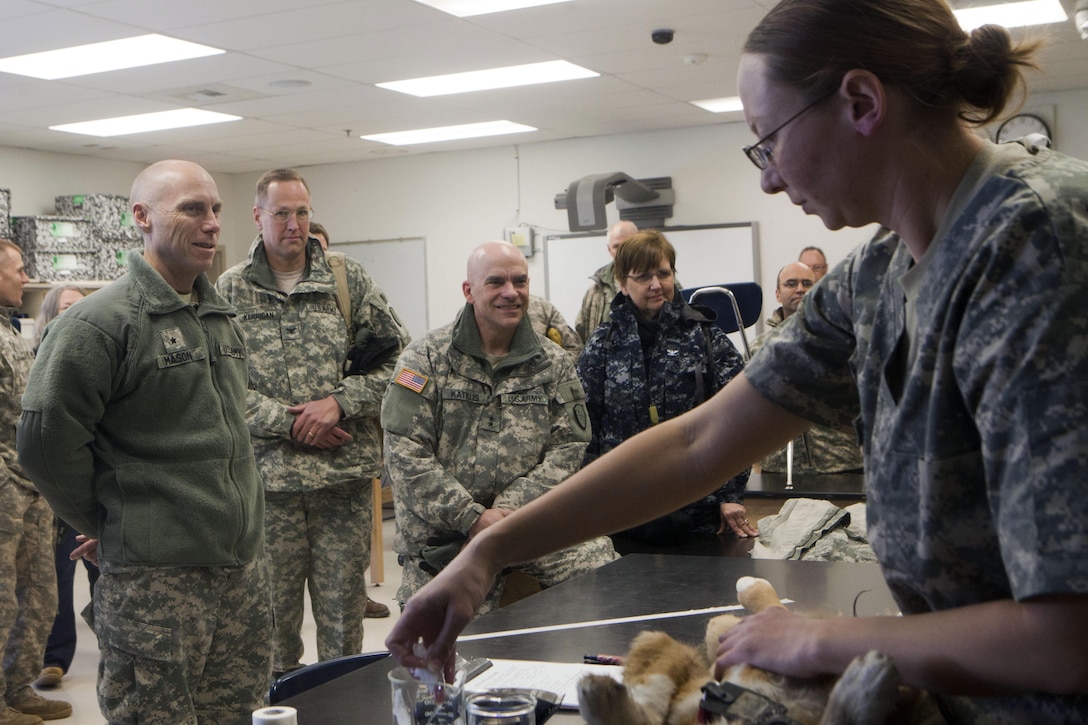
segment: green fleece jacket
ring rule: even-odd
[[[110,563],[161,566],[233,566],[252,561],[263,545],[263,494],[244,417],[248,372],[243,338],[232,309],[201,274],[194,286],[196,306],[185,303],[137,251],[128,256],[128,273],[55,319],[48,328],[27,385],[18,432],[19,462],[60,517],[81,532],[99,539],[99,558]]]

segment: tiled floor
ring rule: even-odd
[[[58,688],[42,692],[42,696],[69,701],[73,707],[73,716],[57,722],[67,725],[103,725],[105,721],[98,708],[95,686],[98,652],[94,636],[78,614],[88,601],[88,588],[83,567],[77,567],[75,589],[78,641],[76,654],[70,670]],[[383,523],[383,554],[385,581],[376,587],[370,582],[369,591],[371,598],[386,604],[391,609],[391,616],[383,619],[366,619],[364,629],[364,651],[384,650],[384,640],[400,612],[394,601],[394,595],[400,583],[400,568],[392,551],[395,523],[390,519]],[[307,610],[303,628],[303,637],[308,657],[303,661],[312,662],[316,650],[313,619],[307,601]]]

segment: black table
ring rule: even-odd
[[[746,499],[755,498],[787,498],[804,497],[822,499],[841,499],[864,500],[864,474],[860,472],[813,474],[794,473],[792,488],[786,488],[787,474],[769,472],[751,473],[745,492]]]
[[[505,631],[686,611],[737,604],[735,581],[742,576],[761,576],[771,581],[781,596],[795,600],[793,608],[822,615],[846,614],[873,615],[897,612],[876,564],[756,560],[741,558],[631,554],[606,566],[477,619],[466,628],[464,635],[494,635],[461,643],[457,650],[465,656],[581,663],[584,653],[624,653],[635,634],[652,626],[685,642],[701,642],[709,615],[681,616],[644,622],[600,623],[587,627],[502,636]],[[391,694],[386,674],[397,664],[388,658],[283,702],[297,709],[299,725],[388,725],[391,721]],[[583,722],[576,711],[560,711],[548,721],[558,724]]]

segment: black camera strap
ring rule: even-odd
[[[702,687],[703,696],[698,713],[698,723],[711,723],[713,716],[727,717],[729,722],[739,725],[802,725],[787,714],[787,709],[784,705],[750,689],[727,682],[710,682]]]

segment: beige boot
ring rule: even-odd
[[[55,666],[45,666],[41,671],[37,680],[33,683],[35,688],[44,689],[54,688],[60,685],[65,674],[62,668]]]
[[[10,703],[10,708],[23,714],[36,716],[42,720],[51,720],[67,718],[72,714],[72,707],[69,702],[47,699],[34,693],[18,701]]]
[[[0,712],[0,725],[42,725],[43,721],[39,716],[21,713],[9,707],[4,707]]]

